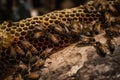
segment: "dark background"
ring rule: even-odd
[[[27,18],[33,16],[42,15],[49,12],[56,10],[60,10],[62,9],[69,8],[73,7],[78,6],[81,4],[84,4],[86,0],[0,0],[0,23],[2,23],[4,21],[19,21],[19,20]]]

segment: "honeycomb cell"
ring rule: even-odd
[[[67,18],[67,21],[71,21],[72,19],[71,18]]]
[[[49,14],[46,14],[47,18],[48,17],[52,14],[47,13]]]
[[[77,20],[79,19],[75,17],[74,19],[73,17],[73,20]]]
[[[78,11],[74,10],[73,9],[73,13],[76,13]]]
[[[33,20],[39,20],[39,18],[38,17],[34,17]]]
[[[15,30],[11,30],[10,33],[13,34],[15,33]]]
[[[84,18],[84,21],[88,21],[88,19],[86,18]]]
[[[66,18],[62,18],[62,21],[66,21]]]
[[[23,30],[21,33],[22,36],[26,34],[25,30],[24,32]]]
[[[81,15],[78,13],[76,13],[76,17],[79,17]]]
[[[98,13],[97,12],[96,17],[100,17],[102,16]]]
[[[29,39],[30,36],[26,35],[25,34],[25,39]]]
[[[20,32],[22,31],[22,28],[18,27],[20,28],[16,28],[18,29],[15,31]]]
[[[35,24],[37,22],[34,20],[30,22],[32,23],[30,24]]]
[[[51,19],[50,21],[49,19],[49,23],[53,23],[55,21]]]
[[[36,45],[41,46],[44,44],[42,42],[37,42],[39,43]]]
[[[91,18],[87,18],[90,20],[88,21],[93,21],[95,19]]]
[[[83,21],[83,17],[82,19],[80,16],[79,21]]]
[[[6,31],[10,31],[12,29],[10,28],[6,28]]]
[[[23,27],[26,26],[22,23],[21,22],[20,27]]]
[[[42,46],[42,50],[44,50],[48,47],[45,45],[44,45]],[[52,47],[53,47],[53,46],[52,45]]]
[[[60,13],[65,14],[65,12],[63,11]]]
[[[82,12],[81,8],[80,10],[79,8],[78,12]]]
[[[71,17],[75,17],[75,14],[70,14]]]
[[[85,14],[83,13],[81,13],[81,17],[85,17]]]
[[[52,44],[48,44],[48,48],[53,48],[55,46]]]
[[[65,17],[69,17],[69,14],[65,14]]]
[[[94,7],[90,6],[90,10],[93,11],[94,9]]]
[[[16,36],[20,36],[20,34],[16,32],[15,35]]]
[[[56,16],[52,15],[50,18],[52,19],[56,19]]]
[[[59,13],[56,13],[55,16],[56,16],[55,19],[59,16]]]
[[[35,44],[39,42],[36,38],[33,42]]]
[[[16,26],[12,26],[12,29],[16,29],[17,27]]]
[[[1,26],[1,29],[6,29],[6,26]]]
[[[40,42],[44,42],[44,39],[42,38],[39,39]]]
[[[50,19],[47,17],[45,17],[44,20],[47,21]]]
[[[26,22],[25,25],[28,26],[31,24],[28,22]]]
[[[22,36],[18,38],[21,40],[23,40],[25,38]]]
[[[49,43],[50,42],[46,41],[45,40],[44,45],[48,45]]]
[[[47,26],[50,24],[48,22],[44,22],[44,25]]]
[[[24,28],[23,26],[23,30],[27,30],[29,29],[25,26]]]
[[[95,14],[91,14],[91,17],[95,17]]]
[[[43,20],[43,16],[39,16],[39,20]]]
[[[85,16],[87,17],[90,17],[90,14],[88,13],[87,12]]]
[[[12,23],[10,21],[7,26],[7,27],[11,27],[12,25]]]
[[[30,24],[29,29],[33,29],[34,27],[35,26],[31,25]]]

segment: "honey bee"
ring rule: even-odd
[[[37,54],[38,52],[36,48],[31,44],[27,41],[21,41],[22,45],[24,46],[34,54],[34,53]]]
[[[26,54],[26,58],[30,59],[32,56],[32,55],[31,51],[28,50]]]
[[[107,12],[106,14],[105,12],[105,17],[108,23],[108,25],[111,25],[112,22],[115,22],[115,18],[110,15],[111,14]]]
[[[116,12],[117,10],[116,11],[115,7],[112,6],[114,5],[109,5],[109,9],[113,12]]]
[[[33,64],[40,58],[38,56],[32,56],[29,60],[30,65],[31,64]]]
[[[112,27],[111,27],[105,30],[106,34],[105,36],[108,38],[113,39],[113,37],[118,37],[120,34],[120,29],[114,26]]]
[[[46,58],[49,54],[50,56],[49,52],[50,54],[53,49],[54,48],[52,48],[47,48],[39,55],[42,59]]]
[[[34,36],[34,38],[38,38],[45,33],[41,32],[45,29],[44,28],[42,25],[38,27],[35,27],[34,34],[33,38]]]
[[[108,46],[105,45],[99,42],[96,42],[94,46],[96,48],[97,52],[100,56],[105,57],[106,55],[111,53],[109,50]]]
[[[116,43],[114,42],[115,41],[110,39],[106,41],[107,45],[108,45],[109,49],[111,52],[112,54],[114,52]]]
[[[36,38],[38,38],[44,33],[41,32],[37,32],[33,34],[35,35],[32,37]]]
[[[18,46],[16,44],[15,48],[16,52],[20,55],[21,55],[21,56],[25,54],[26,53],[22,50],[24,49],[22,49]]]
[[[68,24],[63,22],[60,22],[58,23],[61,28],[62,28],[62,32],[65,33],[69,33],[70,32],[69,27],[69,25]]]
[[[39,70],[40,67],[44,64],[44,60],[40,59],[36,61],[32,66],[32,70]]]
[[[60,33],[60,31],[61,33],[63,29],[58,25],[56,25],[58,26],[54,28],[55,30],[56,31]]]
[[[94,27],[94,31],[96,35],[97,34],[101,32],[101,23],[96,23]]]
[[[78,22],[74,22],[74,24],[72,21],[70,26],[72,30],[71,31],[77,34],[81,32],[82,32],[83,26],[82,24]]]
[[[54,43],[58,43],[59,41],[56,35],[54,33],[54,35],[49,33],[48,36]]]
[[[18,71],[22,72],[22,73],[27,71],[28,69],[28,68],[24,63],[20,63],[18,67]]]

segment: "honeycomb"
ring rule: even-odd
[[[69,9],[65,9],[60,11],[56,11],[46,14],[42,16],[38,16],[30,18],[25,19],[18,22],[5,22],[0,25],[0,60],[3,61],[5,61],[4,60],[13,64],[16,64],[20,62],[21,61],[28,65],[28,63],[34,64],[37,60],[40,60],[35,56],[37,56],[43,59],[50,55],[52,53],[75,42],[81,40],[81,35],[89,36],[91,37],[95,35],[93,34],[97,34],[100,32],[99,29],[100,28],[102,24],[99,25],[99,23],[101,23],[105,22],[105,19],[107,21],[104,14],[105,14],[105,10],[113,10],[113,8],[109,8],[109,7],[104,10],[104,5],[105,6],[112,4],[113,6],[114,2],[115,1],[109,0],[105,2],[107,3],[105,4],[103,4],[100,2],[99,4],[101,4],[103,5],[99,7],[98,8],[98,3],[95,5],[94,6],[94,1],[91,1],[84,5],[81,5],[77,7]],[[0,70],[0,74],[2,74],[4,72]],[[0,64],[3,64],[3,62],[0,62]],[[33,58],[35,57],[35,61]]]
[[[71,24],[72,20],[73,21],[84,23],[88,23],[94,20],[101,18],[101,16],[100,12],[97,11],[93,8],[95,7],[90,6],[90,9],[92,10],[86,10],[85,7],[81,6],[80,6],[75,8],[62,10],[60,11],[56,11],[43,15],[44,16],[39,16],[25,19],[18,22],[12,22],[14,23],[8,22],[4,22],[0,28],[1,30],[5,32],[11,36],[15,44],[16,43],[20,43],[22,41],[28,41],[31,46],[33,45],[38,51],[40,53],[46,49],[47,48],[53,48],[62,47],[66,45],[70,44],[71,41],[67,39],[71,38],[70,37],[66,35],[63,37],[60,32],[64,32],[64,28],[63,28],[65,24],[70,24],[70,25],[66,25],[69,29]],[[36,39],[34,39],[36,35],[37,36],[39,37]],[[61,29],[61,31],[59,29],[58,32],[56,28]],[[58,42],[53,43],[51,43],[55,41],[55,40]],[[42,33],[46,32],[45,33],[45,34]],[[71,32],[70,30],[69,32]]]

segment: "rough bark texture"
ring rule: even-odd
[[[49,57],[46,61],[44,66],[46,67],[41,70],[41,76],[42,76],[40,80],[119,80],[120,78],[120,68],[119,70],[120,62],[120,38],[117,38],[113,40],[116,42],[116,48],[113,54],[107,54],[106,57],[102,57],[97,54],[95,48],[91,46],[82,47],[78,47],[78,45],[79,43],[74,44],[58,52],[57,52]],[[100,40],[103,40],[102,36]]]

